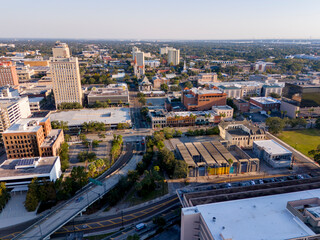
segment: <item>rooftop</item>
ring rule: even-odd
[[[102,122],[106,124],[130,123],[131,123],[130,110],[129,108],[108,108],[104,109],[84,109],[78,110],[62,111],[50,114],[51,121],[57,120],[58,121],[67,121],[69,126],[77,126],[81,125],[85,122],[95,121]]]
[[[251,99],[262,104],[274,104],[279,103],[280,105],[281,101],[279,100],[275,99],[271,97],[251,97],[253,98],[249,98]]]
[[[41,122],[45,122],[48,118],[23,118],[25,119],[21,119],[9,127],[4,133],[9,133],[26,132],[36,132],[42,127],[38,124]]]
[[[185,215],[195,214],[199,212],[202,216],[210,231],[214,239],[221,239],[220,234],[226,239],[247,240],[277,240],[290,239],[296,237],[300,237],[314,235],[315,233],[296,217],[293,216],[286,208],[288,201],[318,197],[320,194],[320,189],[304,191],[260,197],[229,201],[210,204],[200,205],[196,207],[186,208],[181,209]]]
[[[40,102],[45,98],[43,97],[36,97],[32,98],[29,98],[29,102],[31,103],[35,103]]]
[[[287,149],[273,140],[262,140],[260,141],[254,141],[255,144],[262,148],[268,153],[271,155],[275,154],[279,155],[284,154],[288,154],[292,153]]]
[[[212,109],[215,110],[215,109],[220,110],[230,110],[233,108],[227,105],[222,105],[224,106],[213,106]]]
[[[48,135],[44,140],[44,141],[41,145],[41,147],[48,147],[52,146],[55,142],[55,141],[61,132],[63,130],[59,129],[52,129]]]
[[[17,159],[13,159],[5,160],[0,166],[0,181],[4,181],[12,179],[16,179],[20,177],[24,178],[28,176],[33,177],[36,175],[38,176],[42,174],[46,174],[50,173],[52,168],[56,161],[59,157],[57,156],[53,156],[55,157],[41,157],[33,158]]]

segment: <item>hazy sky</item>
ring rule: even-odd
[[[0,38],[71,38],[136,39],[249,39],[272,38],[307,38],[320,39],[320,0],[112,0],[0,0]]]

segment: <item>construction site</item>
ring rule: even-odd
[[[178,158],[185,161],[188,166],[188,177],[193,177],[215,175],[232,174],[236,174],[252,172],[257,172],[260,168],[259,164],[260,162],[258,158],[252,158],[241,149],[235,145],[229,146],[224,146],[221,142],[217,140],[213,141],[197,142],[189,142],[183,143],[176,139],[170,139],[171,144],[175,150],[175,153]]]

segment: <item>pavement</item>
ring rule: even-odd
[[[135,170],[137,163],[142,160],[142,156],[138,155],[134,155],[128,163],[127,165],[108,176],[106,179],[102,180],[103,186],[91,186],[85,191],[79,194],[77,197],[70,200],[64,205],[54,211],[48,215],[45,216],[38,222],[25,231],[22,235],[18,235],[16,239],[43,239],[53,233],[72,219],[77,215],[83,211],[93,202],[98,199],[106,192],[107,192],[115,186],[123,175],[126,175],[129,170]]]
[[[0,229],[3,228],[9,227],[20,223],[29,221],[33,219],[37,218],[36,211],[30,212],[27,211],[24,206],[24,203],[26,199],[26,192],[18,192],[14,193],[11,193],[11,198],[8,202],[3,210],[0,214]]]

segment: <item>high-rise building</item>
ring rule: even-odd
[[[80,74],[79,69],[78,58],[74,57],[69,57],[65,58],[62,56],[67,56],[70,54],[67,50],[68,54],[60,55],[61,51],[56,52],[56,57],[51,58],[50,66],[50,70],[52,75],[53,88],[56,108],[63,103],[78,103],[82,105],[82,94]],[[67,45],[64,49],[68,49]],[[60,44],[57,48],[60,49]]]
[[[180,62],[180,51],[181,50],[172,48],[168,49],[168,64],[171,64],[175,66],[179,64]]]
[[[57,41],[54,48],[52,49],[53,53],[53,57],[56,58],[70,58],[70,51],[68,45],[66,43],[62,43],[58,41]]]
[[[11,85],[19,85],[17,73],[16,68],[12,63],[11,61],[0,61],[0,86]]]
[[[145,73],[145,69],[144,56],[144,52],[138,51],[139,52],[135,52],[134,57],[135,55],[134,62],[134,73],[138,78],[142,77]]]

